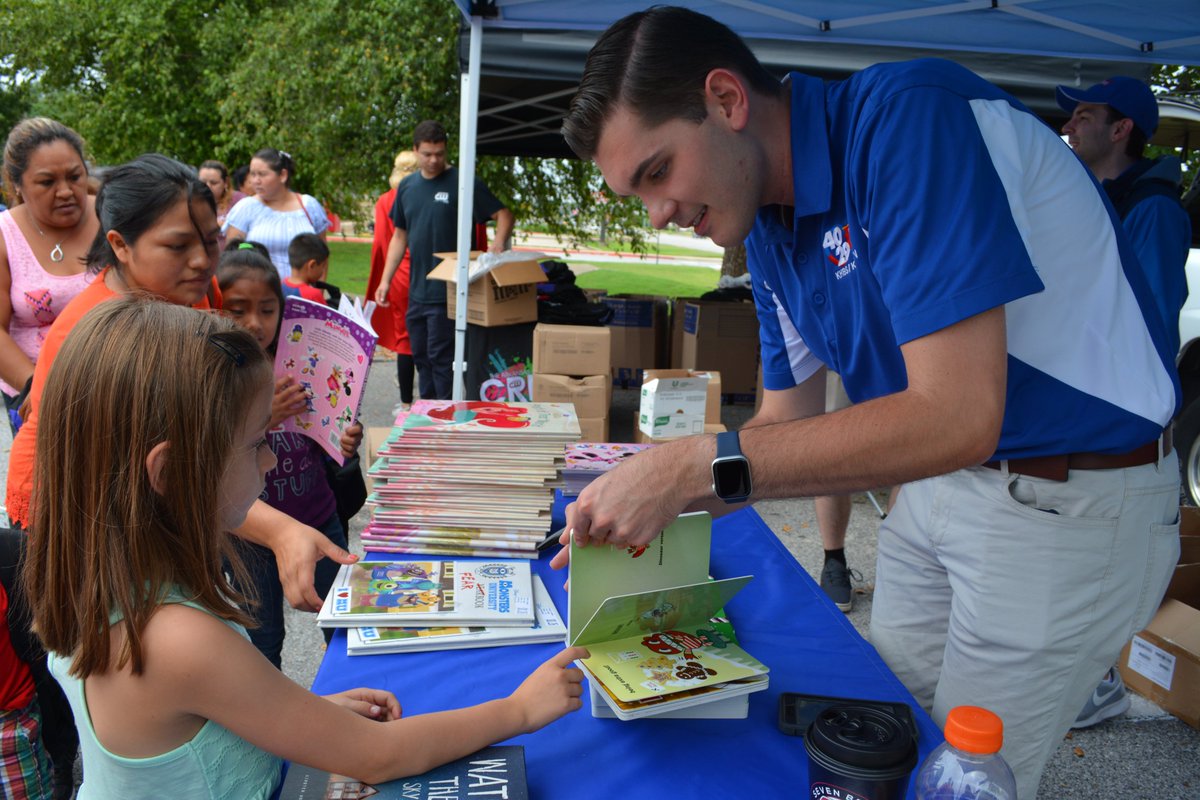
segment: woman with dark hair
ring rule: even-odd
[[[209,188],[212,193],[216,203],[218,224],[223,227],[230,209],[240,201],[245,198],[245,194],[235,188],[234,183],[230,181],[228,169],[220,160],[206,160],[200,166],[198,173],[199,177]],[[225,248],[225,236],[223,232],[219,237],[221,250]]]
[[[19,407],[26,398],[44,336],[59,313],[89,282],[82,257],[98,228],[93,199],[87,193],[88,175],[80,136],[67,126],[48,118],[25,118],[9,133],[4,150],[4,187],[11,209],[0,214],[0,385],[14,435],[20,426]]]
[[[223,229],[226,236],[248,239],[264,244],[270,253],[272,261],[282,278],[291,275],[287,252],[288,245],[296,235],[311,232],[324,238],[329,226],[329,221],[322,206],[314,197],[294,192],[290,186],[296,172],[294,163],[289,153],[273,148],[264,148],[255,153],[250,165],[250,180],[256,195],[238,204],[230,212]]]

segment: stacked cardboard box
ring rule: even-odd
[[[657,443],[692,434],[721,432],[724,428],[721,423],[722,376],[717,371],[673,370],[647,370],[644,374],[640,406],[635,426],[635,441],[641,443]]]
[[[536,321],[538,317],[536,284],[545,279],[545,274],[537,260],[510,252],[499,257],[502,263],[490,268],[481,266],[478,260],[482,253],[473,250],[468,270],[469,280],[467,295],[467,323],[488,327],[508,325]],[[447,282],[447,314],[455,320],[457,311],[457,256],[453,253],[435,253],[442,260],[429,274],[429,278]]]
[[[535,402],[575,404],[583,441],[607,442],[609,433],[608,413],[611,404],[612,380],[610,373],[611,357],[611,328],[589,326],[538,324],[534,331],[532,397]]]
[[[641,371],[666,366],[669,356],[668,319],[668,300],[664,297],[645,295],[609,295],[602,300],[615,312],[609,323],[612,339],[612,374],[616,384],[625,387],[641,385]]]
[[[695,370],[715,370],[721,373],[723,382],[722,391],[727,394],[751,396],[756,390],[759,340],[757,315],[754,304],[750,302],[728,302],[686,301],[683,308],[680,368]]]

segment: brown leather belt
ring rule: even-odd
[[[1101,470],[1126,468],[1155,462],[1160,458],[1159,439],[1155,439],[1129,452],[1120,454],[1078,453],[1007,460],[1008,472],[1057,481],[1067,481],[1069,470]],[[1173,444],[1172,431],[1168,427],[1161,437],[1163,457],[1171,452]],[[990,469],[1001,470],[1003,461],[989,461],[981,465]]]

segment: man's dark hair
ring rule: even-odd
[[[1148,137],[1135,122],[1131,129],[1130,134],[1126,142],[1125,155],[1131,159],[1138,160],[1142,158],[1148,142]],[[1105,105],[1106,111],[1106,124],[1112,124],[1128,117],[1111,105]]]
[[[321,239],[319,235],[312,233],[301,233],[294,237],[288,245],[288,257],[290,266],[294,269],[300,269],[310,261],[315,261],[319,264],[326,262],[330,256],[330,251],[325,241]]]
[[[443,125],[435,121],[429,120],[425,120],[418,124],[414,130],[413,137],[413,144],[414,148],[418,148],[422,142],[437,143],[444,143],[448,141],[447,132]]]
[[[724,25],[711,18],[685,8],[660,6],[626,16],[603,33],[588,55],[580,85],[562,125],[562,132],[571,149],[582,159],[594,157],[602,127],[618,104],[627,104],[650,128],[677,117],[700,124],[707,116],[703,91],[708,74],[716,68],[730,69],[745,79],[753,90],[772,97],[780,94],[780,83],[760,63],[740,37]]]

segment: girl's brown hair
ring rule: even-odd
[[[223,563],[231,563],[235,576],[245,574],[227,533],[219,529],[217,490],[254,394],[270,386],[271,366],[252,336],[223,317],[138,295],[106,301],[87,313],[68,335],[47,379],[41,415],[55,423],[38,429],[28,556],[23,575],[40,637],[48,650],[74,656],[70,672],[81,679],[131,662],[134,675],[145,669],[140,635],[172,586],[217,617],[249,625],[249,618],[233,604],[244,600],[225,577]],[[160,496],[150,484],[146,456],[160,442],[170,443],[161,477],[165,490]],[[123,617],[124,642],[115,659],[111,657],[110,612]]]

